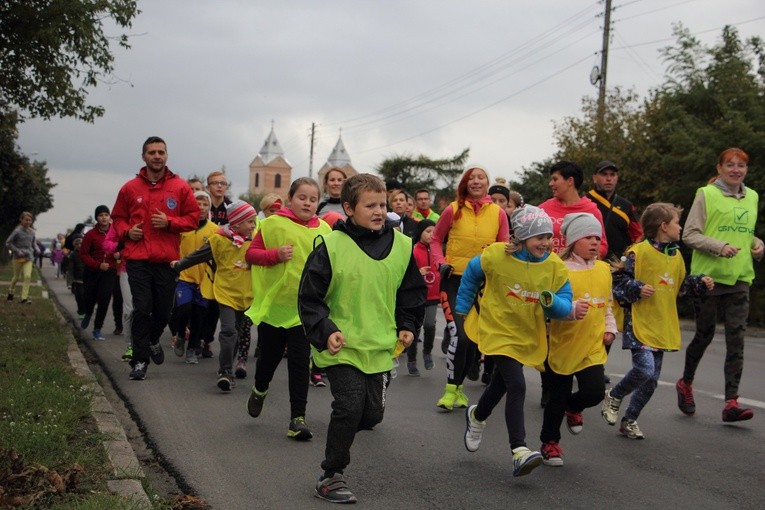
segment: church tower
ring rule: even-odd
[[[261,149],[249,167],[249,195],[263,195],[269,193],[276,193],[285,201],[292,180],[291,175],[292,167],[285,157],[282,149],[275,135],[272,121],[271,130]]]

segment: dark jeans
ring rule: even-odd
[[[333,398],[330,422],[328,426],[324,461],[320,464],[327,477],[335,473],[341,473],[350,462],[350,450],[357,432],[364,429],[370,430],[383,419],[387,385],[390,372],[367,374],[350,365],[341,364],[327,367],[326,372]],[[261,349],[266,342],[262,342]]]
[[[218,303],[220,319],[219,342],[220,346],[219,357],[219,373],[232,373],[232,369],[234,357],[237,351],[240,340],[244,333],[244,325],[246,317],[244,310],[236,310],[226,305]]]
[[[85,314],[92,315],[96,309],[94,322],[93,323],[94,329],[99,330],[103,327],[104,322],[114,290],[116,279],[116,269],[111,269],[104,271],[96,271],[86,268],[84,272],[84,278]]]
[[[123,298],[117,275],[115,274],[115,280],[113,284],[112,305],[112,311],[114,320],[115,328],[120,330],[123,329]]]
[[[275,372],[283,357],[285,346],[287,350],[287,363],[291,414],[291,418],[305,416],[306,410],[309,381],[309,369],[310,345],[305,335],[302,325],[289,328],[283,328],[275,327],[266,323],[260,323],[257,328],[260,345],[260,353],[256,363],[255,380],[255,388],[260,392],[266,391],[269,387]]]
[[[525,424],[524,409],[526,386],[522,364],[516,360],[507,356],[493,355],[495,366],[489,385],[485,389],[474,412],[475,419],[482,421],[486,420],[503,397],[507,394],[505,406],[505,418],[510,444],[512,449],[526,445],[525,438]]]
[[[686,351],[685,364],[683,376],[688,382],[693,380],[699,363],[714,336],[718,310],[721,314],[724,322],[726,349],[726,355],[724,363],[725,393],[725,399],[737,398],[744,362],[744,347],[746,324],[749,312],[749,291],[704,297],[694,300],[694,308],[696,319],[696,332]]]
[[[132,329],[133,357],[130,363],[132,367],[139,362],[149,363],[150,359],[149,346],[158,342],[167,324],[172,306],[176,275],[167,263],[152,263],[142,260],[127,260],[127,267],[128,278],[133,300],[133,316]]]
[[[77,305],[77,315],[84,315],[86,309],[85,304],[84,287],[84,283],[80,282],[72,282],[71,286],[71,290],[74,295]]]
[[[546,362],[547,383],[550,397],[545,407],[543,422],[540,438],[542,443],[553,441],[559,442],[561,438],[560,429],[565,411],[581,412],[586,408],[594,407],[603,400],[605,389],[603,365],[596,365],[585,368],[573,374],[563,375],[553,372]],[[576,376],[578,391],[572,394],[573,380]]]

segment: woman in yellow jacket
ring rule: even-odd
[[[451,310],[455,309],[457,292],[463,272],[471,259],[480,254],[485,247],[495,242],[506,242],[510,239],[508,218],[504,210],[492,202],[488,194],[489,182],[487,171],[481,166],[468,166],[457,187],[457,199],[444,209],[436,225],[430,245],[434,264],[438,267],[441,278],[442,305],[446,316],[451,317]],[[464,331],[464,317],[455,314],[453,318],[454,325],[447,352],[447,382],[444,393],[437,403],[438,407],[450,411],[455,407],[467,408],[468,400],[462,390],[462,385],[472,361],[476,356],[476,344],[470,341]],[[447,247],[444,252],[443,245],[444,241]]]

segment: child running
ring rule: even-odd
[[[436,316],[440,303],[440,275],[430,251],[430,243],[435,227],[435,221],[425,219],[417,222],[415,233],[413,253],[421,274],[427,286],[427,298],[421,336],[422,340],[422,351],[424,368],[429,371],[435,366],[431,354],[435,338],[436,324]],[[417,341],[414,341],[407,351],[407,368],[410,376],[420,376],[417,366]]]
[[[607,263],[597,260],[602,232],[602,225],[594,216],[588,213],[573,213],[565,216],[561,228],[561,233],[567,240],[567,246],[559,255],[569,269],[569,276],[574,299],[572,313],[566,319],[577,319],[576,322],[552,320],[550,326],[548,358],[545,367],[548,377],[549,400],[544,409],[544,417],[540,437],[542,444],[541,450],[544,464],[550,466],[563,466],[560,428],[565,415],[568,431],[575,435],[581,433],[583,426],[582,410],[601,403],[605,391],[604,366],[607,360],[606,346],[613,342],[617,329],[610,307],[612,280],[610,267]],[[572,394],[573,378],[577,378],[577,391]]]
[[[427,288],[413,256],[411,240],[386,221],[386,188],[382,180],[370,174],[359,174],[345,180],[341,193],[341,200],[348,220],[337,224],[309,256],[300,282],[298,310],[313,352],[314,362],[325,369],[334,401],[327,434],[323,472],[315,486],[315,496],[333,503],[356,503],[356,498],[347,485],[343,472],[350,462],[350,449],[358,430],[370,430],[382,421],[393,354],[397,341],[408,348],[422,323]]]
[[[171,343],[176,356],[185,358],[186,364],[198,364],[198,357],[196,353],[201,344],[201,339],[207,324],[207,311],[209,300],[213,298],[212,282],[206,275],[206,265],[199,264],[181,271],[175,293],[174,305],[168,325],[172,335]],[[205,191],[195,191],[194,195],[200,209],[199,224],[196,230],[181,233],[180,256],[184,257],[203,247],[218,229],[217,225],[208,219],[211,202],[209,194]]]
[[[246,255],[247,262],[252,265],[252,289],[259,297],[247,311],[247,315],[257,327],[260,350],[257,360],[253,387],[247,403],[247,410],[250,416],[257,417],[261,414],[269,386],[286,350],[289,384],[290,406],[289,438],[304,441],[313,438],[305,419],[309,381],[310,347],[298,315],[298,287],[306,260],[313,247],[316,236],[330,233],[331,228],[316,215],[320,192],[318,183],[311,178],[303,177],[292,182],[288,194],[288,207],[279,209],[276,213],[261,221],[258,231]]]
[[[213,294],[220,307],[220,325],[219,338],[220,346],[217,385],[223,392],[229,392],[235,386],[232,369],[238,343],[243,332],[245,312],[251,305],[253,297],[249,267],[245,259],[245,254],[251,243],[251,236],[256,224],[256,211],[250,204],[237,199],[225,207],[229,223],[218,228],[205,245],[179,261],[172,262],[171,266],[179,272],[197,264],[213,260],[216,267],[213,285]]]
[[[542,366],[547,356],[545,316],[558,319],[566,316],[572,311],[572,294],[566,266],[557,255],[550,253],[553,225],[548,215],[541,209],[528,205],[513,212],[512,220],[513,237],[510,243],[493,243],[468,263],[458,291],[455,312],[465,316],[473,305],[480,288],[484,287],[479,318],[479,349],[486,355],[493,356],[495,367],[490,380],[478,403],[467,408],[464,440],[467,451],[474,452],[478,450],[487,419],[506,393],[505,416],[513,458],[513,477],[527,475],[544,461],[541,454],[527,448],[525,439],[524,406],[526,387],[523,366]]]
[[[632,367],[622,380],[605,393],[601,414],[608,425],[615,425],[622,400],[627,395],[632,393],[629,405],[622,419],[619,431],[630,439],[645,439],[636,420],[654,392],[660,376],[664,352],[678,351],[682,344],[676,302],[678,295],[702,296],[714,287],[713,278],[703,275],[686,275],[686,269],[678,248],[681,232],[679,220],[682,210],[668,203],[654,203],[647,207],[640,220],[646,238],[628,249],[623,269],[614,273],[613,295],[624,308],[623,349],[629,349],[632,354]]]

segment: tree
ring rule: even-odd
[[[53,203],[50,191],[55,185],[47,176],[47,169],[44,163],[35,161],[30,163],[29,158],[19,153],[16,146],[16,142],[18,135],[16,129],[16,120],[10,116],[0,116],[0,203],[2,203],[2,215],[0,215],[0,240],[4,242],[18,223],[21,213],[25,211],[31,212],[35,216],[50,209]],[[0,262],[8,262],[8,250],[2,249],[0,253]]]
[[[394,179],[399,181],[404,189],[412,193],[418,189],[423,188],[433,191],[438,196],[452,198],[456,188],[457,180],[463,172],[465,163],[469,156],[470,149],[466,148],[459,154],[451,158],[439,159],[432,159],[424,155],[415,157],[408,155],[398,155],[387,158],[377,166],[376,170],[385,180]]]
[[[25,0],[6,0],[0,3],[0,76],[0,113],[15,110],[26,112],[33,117],[51,118],[55,116],[76,118],[89,122],[103,115],[104,107],[85,104],[88,92],[104,77],[110,76],[114,69],[110,42],[114,38],[119,46],[129,48],[126,33],[115,37],[106,34],[104,24],[106,20],[112,20],[121,30],[131,27],[133,18],[139,13],[136,0],[61,0],[54,2],[37,2]]]
[[[705,48],[681,24],[674,27],[676,44],[661,50],[667,69],[665,79],[642,100],[634,93],[613,89],[607,96],[604,125],[599,147],[594,144],[597,124],[595,99],[584,98],[581,117],[569,117],[556,124],[555,134],[558,150],[553,159],[571,159],[591,170],[600,159],[614,160],[619,167],[619,190],[640,208],[654,201],[673,202],[688,210],[697,190],[716,174],[715,164],[718,154],[728,147],[742,147],[752,158],[746,184],[757,191],[765,189],[765,173],[752,170],[758,161],[765,161],[765,46],[758,36],[742,41],[734,27],[724,27],[719,43]],[[750,322],[765,325],[765,266],[759,263],[752,291]],[[526,169],[518,186],[521,192],[538,189],[543,162]],[[765,203],[761,203],[757,229],[757,236],[765,234]]]

